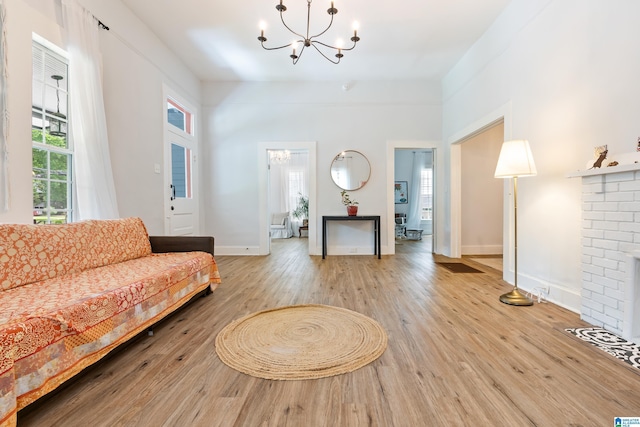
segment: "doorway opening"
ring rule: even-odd
[[[504,181],[494,178],[495,168],[504,138],[504,120],[499,121],[464,140],[461,144],[461,255],[502,271],[503,255],[503,217]]]
[[[268,150],[269,156],[269,194],[268,201],[270,220],[270,239],[308,238],[309,204],[309,168],[308,161],[309,155],[308,150]]]
[[[165,192],[165,234],[174,236],[198,234],[200,226],[199,221],[199,196],[198,165],[196,160],[198,155],[198,136],[195,131],[196,125],[197,109],[189,104],[174,91],[164,85],[165,103],[165,115],[164,128],[165,139],[164,146],[165,188],[169,191]],[[156,172],[160,174],[160,165],[155,165]]]
[[[394,254],[405,249],[403,244],[421,243],[424,247],[419,250],[429,253],[436,253],[439,244],[438,237],[441,232],[438,219],[442,214],[439,207],[438,194],[439,171],[438,166],[439,157],[438,142],[422,141],[387,141],[387,234],[387,254]],[[401,232],[396,229],[397,222],[402,223],[402,220],[397,220],[396,213],[403,213],[403,209],[408,211],[412,198],[415,203],[420,199],[425,200],[430,199],[430,209],[427,202],[418,210],[417,223],[407,225],[407,229],[419,230],[412,233],[406,232],[405,236],[413,239],[396,239],[396,233]],[[409,185],[409,181],[413,182],[413,152],[419,153],[426,158],[425,163],[418,162],[417,165],[427,165],[424,167],[417,167],[416,172],[418,187]],[[396,186],[396,181],[406,181],[406,187],[408,194],[407,203],[396,203],[396,197],[401,202],[402,195],[396,193],[396,188],[403,189],[404,182]],[[410,191],[420,189],[421,181],[425,183],[423,192],[418,191],[416,196],[412,195]],[[432,169],[425,173],[424,169]],[[430,179],[430,185],[426,184]],[[407,206],[402,208],[403,204]],[[403,155],[406,159],[402,159]]]
[[[399,247],[405,245],[420,246],[421,251],[433,252],[434,184],[434,149],[418,149],[396,148],[394,152],[394,197],[395,245],[397,250],[407,249]]]
[[[317,223],[315,202],[316,196],[316,142],[262,142],[258,146],[260,193],[259,207],[260,211],[260,238],[259,255],[270,255],[272,235],[277,234],[285,239],[303,239],[308,240],[306,246],[310,255],[319,254],[316,247],[317,237]],[[305,223],[303,215],[296,216],[292,213],[299,207],[300,196],[307,200],[307,220]],[[281,226],[272,228],[272,225]]]

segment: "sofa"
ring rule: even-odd
[[[14,426],[17,421],[17,411],[44,395],[101,358],[119,345],[145,330],[201,293],[210,293],[220,282],[220,275],[213,256],[213,237],[150,237],[141,218],[126,218],[114,220],[95,220],[59,225],[0,224],[0,426]]]

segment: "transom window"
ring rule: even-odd
[[[189,135],[193,135],[193,115],[178,103],[170,98],[167,98],[167,119],[168,123]]]

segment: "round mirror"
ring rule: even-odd
[[[357,151],[351,150],[346,150],[335,156],[331,165],[331,176],[335,184],[341,189],[351,191],[360,189],[369,181],[371,169],[369,161],[364,155]]]

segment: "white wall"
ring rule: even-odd
[[[200,106],[200,82],[120,1],[81,0],[82,4],[109,27],[111,31],[101,31],[101,40],[105,101],[111,153],[118,203],[121,216],[141,216],[151,234],[164,234],[164,208],[165,196],[163,176],[163,132],[164,114],[163,83],[167,84],[183,94],[190,103]],[[0,222],[16,222],[27,223],[32,221],[31,158],[31,110],[29,94],[31,90],[31,50],[32,30],[59,46],[64,47],[59,24],[59,11],[52,0],[7,0],[9,84],[10,138],[11,207],[9,212],[0,213]],[[154,173],[154,164],[161,165],[161,174]]]
[[[530,141],[538,172],[537,176],[520,180],[518,198],[519,217],[518,246],[519,285],[525,289],[539,286],[550,287],[550,299],[575,311],[579,311],[581,282],[580,181],[564,177],[570,171],[583,168],[596,145],[609,144],[610,153],[634,152],[640,131],[640,98],[639,93],[640,57],[638,53],[640,2],[633,0],[514,0],[486,33],[443,80],[443,140],[449,141],[464,128],[506,105],[505,133],[507,138],[525,138]],[[505,277],[512,280],[512,262],[505,268]],[[505,234],[509,233],[509,221],[505,221]],[[459,171],[451,170],[452,180]]]
[[[317,201],[317,215],[309,221],[315,221],[317,242],[321,245],[321,215],[345,215],[346,211],[340,200],[340,191],[331,181],[329,167],[335,155],[345,149],[357,150],[368,156],[372,169],[371,179],[363,189],[349,193],[359,202],[359,214],[382,215],[382,253],[388,253],[388,228],[394,219],[387,217],[387,204],[393,205],[393,199],[387,199],[386,178],[387,169],[386,148],[389,140],[441,140],[441,108],[440,85],[423,82],[399,82],[395,83],[357,82],[349,92],[341,91],[341,84],[323,83],[208,83],[204,85],[203,107],[207,121],[205,159],[207,166],[205,208],[207,217],[204,232],[216,236],[217,253],[257,253],[259,242],[259,187],[265,177],[257,176],[258,144],[267,141],[317,141]],[[349,247],[356,247],[365,253],[373,248],[368,225],[343,229],[332,222],[329,253],[336,253]],[[315,248],[315,253],[320,253],[320,248]]]

